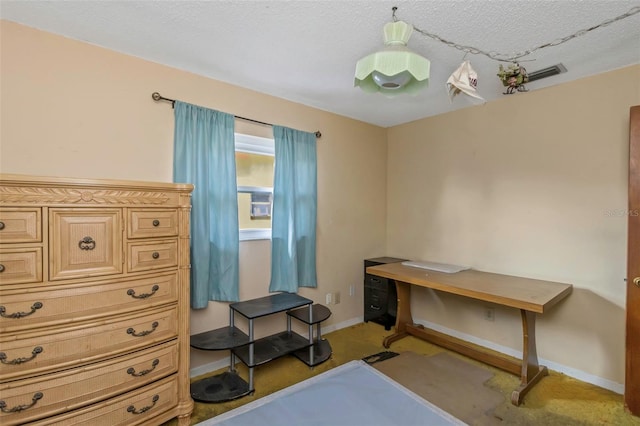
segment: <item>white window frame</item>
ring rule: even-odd
[[[270,156],[275,156],[275,144],[273,139],[266,138],[237,133],[235,133],[235,151]],[[239,229],[239,241],[262,240],[270,240],[272,234],[270,228],[254,228],[250,229]],[[273,193],[273,187],[242,186],[238,186],[237,193]]]

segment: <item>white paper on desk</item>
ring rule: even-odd
[[[467,266],[456,265],[425,261],[406,261],[402,262],[402,266],[403,265],[436,271],[446,273],[454,273],[469,269],[471,268]]]

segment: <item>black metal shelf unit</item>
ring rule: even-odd
[[[257,366],[291,353],[311,367],[327,360],[332,353],[327,341],[320,342],[319,322],[323,321],[331,315],[330,311],[322,305],[312,305],[313,301],[292,293],[279,293],[273,295],[241,302],[230,304],[230,325],[225,327],[191,336],[191,347],[203,350],[230,350],[230,364],[229,371],[197,381],[191,385],[191,395],[195,400],[203,402],[220,402],[235,399],[253,393],[254,389],[253,369]],[[254,339],[254,320],[264,316],[275,314],[281,312],[287,312],[287,330],[258,339]],[[305,338],[291,330],[291,317],[309,324],[309,337]],[[241,378],[235,369],[236,357],[249,368],[248,382]],[[235,314],[239,314],[248,319],[248,335],[235,326]],[[312,327],[314,323],[318,325],[318,338],[314,341]]]

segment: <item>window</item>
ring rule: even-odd
[[[235,133],[235,139],[237,183],[238,187],[238,208],[240,235],[240,241],[271,238],[271,216],[273,196],[274,156],[275,152],[273,139],[264,138]]]
[[[251,192],[251,210],[250,214],[252,220],[263,219],[270,219],[271,217],[272,194],[256,192]]]

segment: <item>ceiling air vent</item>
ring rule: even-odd
[[[528,73],[529,82],[531,82],[556,75],[567,71],[563,64],[560,63],[546,68]]]

